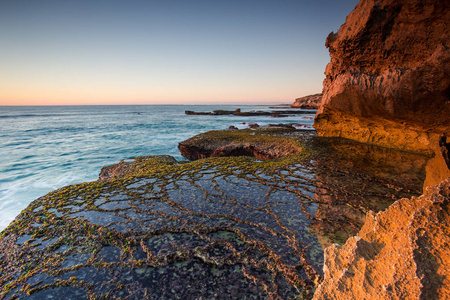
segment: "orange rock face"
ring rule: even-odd
[[[386,210],[375,215],[370,212],[367,216],[366,221],[358,236],[350,238],[342,247],[334,245],[325,250],[324,282],[318,287],[313,299],[450,299],[450,235],[450,213],[449,209],[450,199],[450,179],[447,179],[438,186],[428,188],[425,194],[418,198],[404,199],[399,200]]]
[[[337,136],[333,132],[335,123],[339,123],[342,128],[353,126],[346,123],[347,115],[367,123],[365,127],[373,132],[371,124],[383,124],[382,119],[398,122],[417,131],[430,132],[428,131],[449,132],[450,124],[450,37],[450,11],[447,0],[362,0],[350,14],[337,33],[330,33],[325,44],[329,48],[331,60],[326,69],[323,93],[322,105],[317,114],[315,126],[320,136]],[[382,136],[374,138],[361,137],[362,131],[345,130],[340,136],[380,145],[385,141]],[[415,145],[409,146],[407,140],[403,148],[414,151]],[[392,147],[396,148],[403,141],[396,141]],[[335,110],[340,116],[336,117]]]
[[[425,186],[441,182],[438,186],[430,187],[420,198],[403,199],[394,203],[385,211],[377,214],[369,213],[363,227],[357,236],[351,238],[341,247],[334,244],[325,250],[324,280],[315,293],[314,299],[450,299],[450,210],[449,145],[446,139],[450,132],[450,18],[449,2],[445,0],[362,0],[350,14],[337,33],[330,33],[325,44],[330,50],[331,61],[326,68],[322,104],[318,111],[314,125],[320,136],[337,136],[377,145],[434,156],[427,164]]]

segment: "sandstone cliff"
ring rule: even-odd
[[[450,203],[450,178],[439,185],[428,189],[426,193],[418,198],[405,199],[399,200],[386,210],[375,215],[371,212],[367,216],[365,224],[357,236],[351,238],[341,247],[334,245],[325,250],[324,282],[320,285],[315,294],[313,299],[450,299],[450,275],[448,271],[450,267],[450,216],[448,208]]]
[[[450,14],[447,0],[362,0],[350,14],[337,33],[331,33],[325,41],[332,58],[325,71],[322,105],[318,111],[314,126],[320,136],[334,136],[348,138],[365,143],[435,156],[427,162],[425,187],[439,183],[445,179],[440,185],[427,189],[420,198],[403,199],[396,202],[384,212],[367,214],[365,224],[357,236],[351,238],[341,247],[334,245],[325,250],[324,280],[315,293],[314,299],[450,299],[450,277],[448,271],[450,264],[450,226],[449,203],[450,197],[449,144],[446,136],[450,131]]]
[[[369,143],[405,150],[425,153],[436,144],[442,132],[449,132],[450,124],[450,25],[450,13],[447,0],[362,0],[350,14],[337,33],[330,33],[325,43],[329,49],[331,60],[325,71],[322,106],[318,111],[315,126],[320,136],[339,136]]]
[[[309,95],[304,97],[298,98],[295,101],[291,106],[293,108],[313,109],[317,109],[319,108],[321,104],[322,95],[320,92],[319,94]]]

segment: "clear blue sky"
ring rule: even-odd
[[[328,33],[337,30],[358,1],[354,0],[335,1],[331,0],[252,0],[204,1],[152,0],[146,1],[0,0],[0,105],[57,104],[130,104],[239,103],[291,103],[297,97],[321,91],[324,69],[329,60],[328,52],[324,45]]]

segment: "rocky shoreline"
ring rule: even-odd
[[[262,111],[251,111],[247,112],[243,111],[239,108],[235,110],[215,110],[211,112],[205,112],[185,111],[185,115],[211,115],[215,116],[224,115],[247,116],[261,116],[282,117],[286,117],[294,115],[309,114],[315,114],[317,110],[284,110]]]
[[[360,1],[337,33],[328,35],[326,45],[330,49],[331,61],[327,67],[322,102],[314,122],[318,133],[290,128],[258,128],[207,132],[181,142],[178,149],[192,162],[179,162],[169,156],[151,156],[132,158],[102,169],[98,181],[64,187],[34,201],[0,234],[0,299],[63,297],[69,294],[74,298],[123,299],[179,298],[232,299],[450,299],[450,235],[450,191],[449,144],[446,136],[450,134],[449,27],[450,12],[443,1],[405,0]],[[194,115],[244,114],[240,110],[205,113],[185,112]],[[265,117],[271,112],[254,112]],[[291,113],[280,111],[277,116]]]
[[[193,162],[178,162],[169,156],[152,156],[130,159],[102,169],[100,181],[69,186],[53,192],[35,201],[4,230],[0,239],[1,261],[0,295],[4,300],[27,295],[36,298],[49,296],[58,297],[69,292],[76,298],[105,296],[111,298],[127,297],[144,298],[157,294],[167,298],[180,297],[222,298],[216,295],[233,298],[277,298],[312,297],[315,287],[322,279],[323,249],[333,243],[342,243],[363,225],[365,212],[381,210],[403,196],[419,195],[424,176],[426,157],[393,152],[356,143],[317,138],[314,132],[282,128],[261,128],[253,130],[239,130],[241,136],[230,138],[228,129],[223,136],[214,132],[201,135],[194,140],[201,146],[202,139],[233,144],[240,138],[259,143],[274,142],[280,147],[298,145],[296,151],[284,153],[287,157],[262,161],[248,156],[204,158]],[[387,154],[392,165],[380,166],[377,161]],[[364,183],[366,187],[356,192],[353,186]],[[372,154],[361,161],[361,154],[368,151]]]
[[[295,101],[291,106],[291,108],[312,109],[319,109],[321,105],[323,95],[324,94],[320,93],[318,94],[310,95],[295,99]]]

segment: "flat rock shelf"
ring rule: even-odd
[[[367,212],[383,210],[397,199],[420,194],[424,178],[426,157],[369,146],[323,139],[319,143],[311,139],[308,151],[280,159],[262,161],[252,157],[217,157],[185,163],[149,156],[136,160],[135,171],[110,180],[85,183],[62,188],[34,201],[2,233],[0,240],[0,299],[55,299],[68,296],[72,299],[120,299],[298,299],[309,299],[322,279],[323,249],[333,243],[341,244],[361,228]]]

